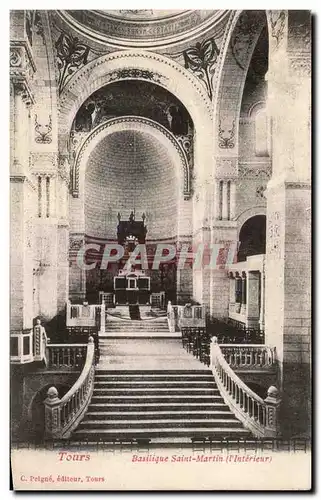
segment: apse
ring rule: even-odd
[[[142,213],[146,215],[147,234],[146,241],[157,241],[175,237],[177,233],[178,201],[180,180],[179,168],[165,146],[149,133],[135,130],[125,130],[112,133],[104,137],[97,145],[90,155],[87,164],[85,179],[85,230],[87,236],[109,240],[116,240],[118,219],[119,213],[122,219],[127,219],[133,211],[137,219],[141,219]]]

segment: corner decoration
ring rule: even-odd
[[[58,91],[60,95],[67,82],[76,70],[87,63],[90,49],[84,45],[80,43],[78,38],[69,36],[63,33],[62,32],[55,44],[57,52],[59,76],[58,83]]]
[[[49,144],[52,142],[52,138],[51,134],[52,130],[52,118],[50,114],[49,117],[49,123],[46,125],[41,125],[38,121],[37,115],[35,115],[35,131],[37,135],[35,138],[35,142],[42,144]]]
[[[220,119],[219,126],[219,147],[222,149],[233,149],[235,146],[235,120],[233,120],[231,127],[232,128],[227,129],[223,129],[221,120]]]
[[[198,43],[193,47],[183,52],[185,64],[185,68],[191,70],[205,85],[210,100],[212,100],[213,92],[212,78],[215,71],[215,67],[219,53],[219,50],[213,37],[201,43]]]

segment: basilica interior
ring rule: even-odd
[[[170,442],[173,436],[183,442],[211,442],[215,439],[309,439],[311,419],[311,152],[310,137],[311,105],[311,23],[309,11],[155,10],[62,10],[40,11],[14,10],[10,17],[10,196],[11,200],[10,295],[11,422],[13,442],[60,440],[119,442]],[[222,249],[214,266],[194,265],[198,250],[216,245]],[[125,267],[138,246],[145,247],[147,267],[138,261]],[[185,250],[188,256],[185,266],[178,266],[178,255]],[[160,266],[152,264],[160,250]]]

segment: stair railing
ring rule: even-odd
[[[71,368],[80,367],[84,364],[86,357],[87,349],[87,345],[78,343],[76,344],[47,344],[46,349],[47,368],[50,369]]]
[[[47,397],[44,402],[45,408],[45,437],[48,439],[68,438],[82,419],[88,407],[93,392],[95,368],[95,358],[94,339],[89,337],[85,364],[79,377],[75,383],[67,393],[60,399],[58,396],[58,391],[54,386],[49,388],[47,393]]]
[[[247,368],[245,367],[261,369],[262,368],[274,368],[276,364],[276,348],[265,345],[249,344],[235,344],[231,345],[227,344],[220,344],[220,348],[224,356],[230,367],[235,368]]]
[[[279,410],[281,401],[279,394],[278,389],[271,385],[267,392],[267,398],[264,400],[252,391],[235,373],[226,360],[217,342],[217,338],[213,337],[211,342],[210,359],[210,366],[217,386],[225,402],[238,419],[257,437],[265,437],[274,438],[278,436],[279,432]]]

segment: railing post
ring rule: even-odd
[[[266,412],[265,433],[266,437],[277,437],[279,434],[279,415],[281,400],[278,389],[274,386],[270,386],[267,392],[267,396],[264,401],[266,404]]]
[[[100,308],[101,308],[100,313],[100,326],[99,335],[104,335],[105,333],[105,302],[103,298]]]
[[[41,322],[39,318],[37,319],[37,323],[35,326],[33,330],[33,334],[34,340],[33,338],[34,354],[34,361],[40,361],[44,360],[46,364],[46,352],[47,336],[44,328],[41,324]]]
[[[45,408],[45,434],[46,438],[60,438],[61,428],[60,410],[61,412],[60,404],[60,400],[58,396],[58,390],[54,387],[50,387],[47,393],[47,397],[44,402]]]

